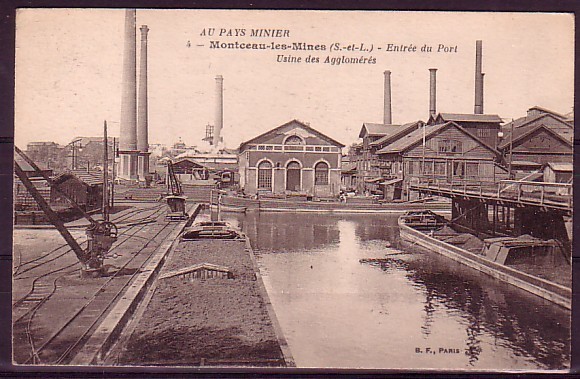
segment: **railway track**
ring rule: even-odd
[[[36,305],[43,302],[44,298],[52,295],[43,290],[46,288],[54,287],[54,282],[64,275],[61,275],[57,277],[49,277],[50,275],[78,265],[78,262],[75,257],[73,264],[69,263],[49,271],[41,274],[33,280],[31,288],[28,293],[19,299],[13,302],[13,323],[18,322],[22,317],[26,316],[26,313],[19,315],[19,310],[23,308],[27,311],[34,309]],[[118,237],[127,236],[116,243],[109,251],[113,252],[121,246],[131,238],[136,237],[136,234],[145,228],[145,226],[138,227],[137,225],[118,234]],[[47,264],[56,260],[62,256],[72,251],[70,248],[62,254],[45,261],[41,264]],[[138,230],[128,235],[128,233],[134,228]],[[156,212],[158,217],[161,212],[161,209]],[[35,268],[40,266],[40,264],[34,267]]]
[[[14,358],[17,363],[36,364],[40,363],[55,364],[66,363],[88,335],[91,330],[98,322],[120,295],[163,240],[167,233],[170,222],[164,222],[154,235],[147,236],[148,241],[142,246],[113,274],[105,279],[105,281],[81,307],[60,327],[49,336],[41,337],[35,337],[35,327],[34,320],[43,305],[57,293],[58,281],[75,270],[66,270],[77,265],[77,262],[48,272],[35,279],[32,290],[13,305],[13,334],[15,341]],[[124,231],[125,238],[110,251],[117,249],[129,240],[137,240],[138,234],[144,230],[148,225],[135,225]],[[161,207],[154,212],[158,218],[165,209]]]
[[[13,278],[16,280],[25,279],[28,277],[20,277],[25,273],[43,266],[63,257],[72,252],[68,244],[61,244],[43,256],[38,257],[25,262],[20,261],[13,271]],[[139,223],[147,220],[151,220],[164,206],[161,204],[156,206],[143,209],[134,210],[124,214],[117,218],[113,218],[112,221],[119,226],[119,229],[123,229],[127,227],[132,227],[132,225],[125,225],[120,222],[124,221],[137,214],[153,210],[151,213],[139,219],[131,220],[130,224]],[[80,247],[84,247],[85,242],[83,242]],[[34,263],[36,263],[34,266],[28,266]]]

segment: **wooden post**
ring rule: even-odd
[[[104,133],[103,144],[104,148],[103,153],[103,181],[102,204],[102,210],[103,220],[109,221],[108,193],[108,146],[107,127],[107,123],[105,119],[104,124]]]
[[[113,137],[113,148],[112,152],[113,152],[112,173],[111,187],[110,204],[110,208],[114,208],[114,188],[116,172],[116,139],[117,138]]]
[[[493,236],[497,235],[496,234],[496,226],[498,215],[498,209],[497,204],[493,204]]]

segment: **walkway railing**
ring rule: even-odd
[[[414,177],[409,181],[410,189],[428,192],[437,192],[441,195],[457,196],[456,195],[487,200],[504,201],[526,205],[531,205],[556,208],[571,211],[573,202],[572,184],[508,180],[501,180],[497,182],[468,180],[449,180],[437,178]]]

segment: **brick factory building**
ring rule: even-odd
[[[240,185],[246,194],[270,193],[279,194],[299,194],[322,197],[339,195],[341,180],[341,150],[344,145],[312,128],[308,125],[297,120],[293,120],[241,144],[239,151],[239,161]]]

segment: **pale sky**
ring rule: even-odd
[[[508,13],[392,12],[172,10],[137,10],[137,48],[140,44],[139,26],[148,24],[149,143],[173,144],[180,136],[188,145],[199,145],[207,123],[214,124],[215,102],[215,75],[224,76],[224,139],[227,147],[234,148],[241,142],[294,119],[300,120],[346,145],[356,141],[362,122],[383,122],[383,71],[391,70],[393,124],[428,119],[429,99],[429,68],[437,68],[437,111],[473,114],[474,89],[475,40],[483,39],[484,111],[508,119],[523,116],[528,108],[537,105],[562,113],[569,113],[573,107],[574,23],[571,14]],[[103,120],[109,121],[109,135],[118,136],[120,115],[124,9],[23,9],[17,14],[15,125],[15,144],[22,148],[30,141],[52,141],[66,145],[75,136],[101,136]],[[375,50],[362,56],[376,58],[376,64],[331,65],[322,63],[326,56],[360,57],[361,53],[321,51],[226,50],[209,48],[209,40],[224,42],[303,43],[329,45],[333,43],[373,45]],[[384,51],[388,44],[435,45],[457,46],[457,53],[396,53]],[[270,28],[289,30],[290,38],[249,38],[249,29]],[[204,28],[247,29],[244,37],[200,36]],[[306,57],[311,54],[322,59],[318,64],[275,62],[278,54]]]

